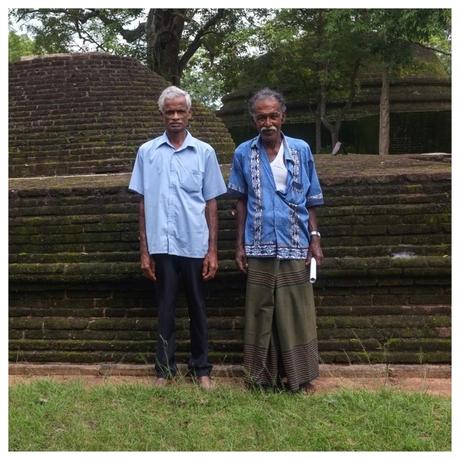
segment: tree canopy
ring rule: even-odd
[[[147,64],[150,68],[175,84],[179,84],[184,71],[192,58],[198,50],[205,54],[209,62],[222,53],[227,43],[226,37],[238,30],[251,24],[254,10],[220,9],[93,9],[88,8],[82,9],[55,8],[53,9],[10,9],[10,18],[23,27],[35,38],[35,50],[40,53],[103,51],[121,55],[134,57]]]
[[[33,55],[35,52],[35,42],[31,38],[24,34],[18,34],[14,32],[10,31],[8,36],[9,46],[9,53],[8,58],[9,62],[15,62],[23,56]]]
[[[87,51],[103,51],[136,58],[173,83],[184,87],[210,107],[217,108],[221,97],[237,87],[268,85],[282,90],[291,85],[304,94],[317,114],[317,152],[320,148],[319,141],[321,124],[330,130],[332,145],[338,140],[342,120],[353,103],[363,77],[362,71],[371,65],[382,74],[382,81],[401,72],[413,63],[413,44],[431,49],[440,57],[447,70],[450,71],[451,11],[447,9],[204,9],[197,8],[179,9],[98,9],[86,8],[74,9],[56,8],[52,9],[10,9],[10,31],[13,22],[23,27],[32,38],[12,32],[10,36],[10,61],[21,54]],[[331,113],[329,105],[330,100],[342,102],[340,108]]]

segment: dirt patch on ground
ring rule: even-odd
[[[322,376],[314,382],[316,393],[326,393],[338,391],[345,389],[355,389],[378,390],[385,388],[395,390],[420,392],[447,397],[451,397],[451,379],[445,377],[441,378],[421,377],[391,377],[387,376],[367,377],[338,377]],[[100,385],[105,383],[116,384],[130,384],[151,385],[153,381],[153,375],[136,376],[132,375],[111,375],[107,376],[89,375],[25,375],[9,374],[9,385],[27,383],[46,378],[61,382],[81,381],[86,385]],[[227,377],[215,376],[214,381],[217,386],[231,386],[244,388],[243,377]],[[181,377],[168,384],[173,385],[194,385],[191,378]]]

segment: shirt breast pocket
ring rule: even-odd
[[[289,197],[292,202],[296,204],[301,204],[305,201],[306,197],[310,184],[307,178],[303,180],[305,181],[301,182],[294,180],[292,182],[291,192]]]
[[[188,170],[182,170],[180,176],[180,184],[183,189],[188,192],[192,193],[201,191],[202,185],[203,175],[201,171],[195,170],[186,171]]]

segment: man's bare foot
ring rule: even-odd
[[[202,377],[198,377],[198,382],[201,388],[205,390],[210,390],[214,388],[214,383],[209,376],[200,376]]]
[[[311,383],[306,383],[302,388],[302,392],[309,395],[315,393],[316,389],[315,385],[314,385]]]
[[[163,387],[167,385],[167,379],[166,379],[162,377],[156,377],[153,384],[158,387]]]

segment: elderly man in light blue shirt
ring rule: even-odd
[[[210,373],[212,368],[208,358],[208,335],[203,283],[215,276],[218,267],[217,254],[217,206],[216,197],[226,192],[226,187],[219,167],[214,149],[208,144],[193,137],[186,129],[191,116],[191,99],[188,93],[174,86],[165,89],[159,99],[158,104],[166,129],[164,134],[143,144],[138,151],[131,178],[129,189],[141,195],[139,209],[141,267],[145,276],[155,282],[158,312],[158,336],[156,354],[156,386],[162,386],[177,373],[175,354],[175,309],[180,276],[184,280],[190,320],[191,354],[189,362],[190,372],[197,378],[201,388],[208,389],[212,387]]]

